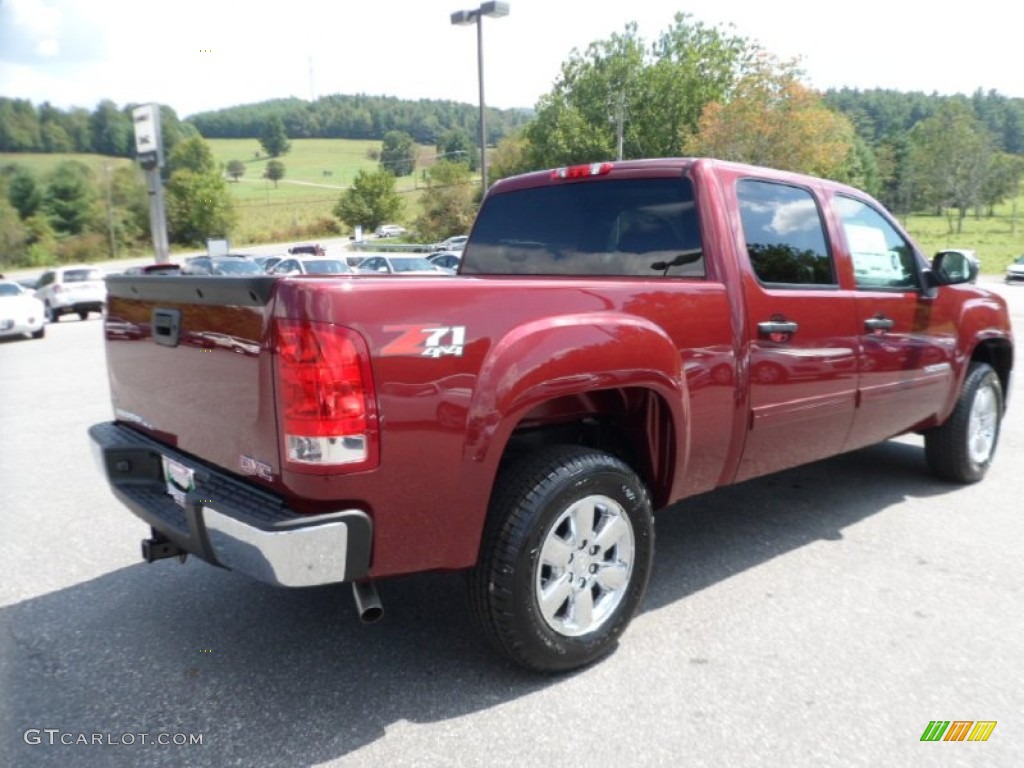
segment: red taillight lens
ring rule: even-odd
[[[277,396],[285,464],[298,471],[327,471],[340,465],[363,469],[376,465],[378,456],[378,434],[374,387],[367,348],[361,336],[346,328],[326,323],[281,319],[276,321],[276,344]]]
[[[551,172],[551,179],[573,179],[594,176],[605,175],[611,172],[613,165],[610,161],[602,163],[596,163],[557,168]]]

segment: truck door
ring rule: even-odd
[[[841,290],[818,199],[809,188],[769,180],[739,179],[735,187],[747,264],[740,263],[746,314],[747,361],[750,398],[749,429],[737,476],[741,480],[809,462],[841,451],[855,412],[857,375],[857,316],[853,292]]]
[[[903,235],[872,203],[844,195],[835,195],[834,206],[853,268],[861,354],[859,377],[859,408],[845,449],[859,448],[899,434],[939,413],[955,385],[953,359],[957,340],[951,301],[945,301],[942,293],[937,299],[924,298],[919,289],[919,261],[911,244]]]

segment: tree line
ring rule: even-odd
[[[402,100],[394,97],[361,95],[327,95],[310,102],[295,98],[274,100],[195,114],[187,119],[205,138],[255,138],[260,136],[267,121],[273,118],[280,118],[288,136],[293,139],[314,138],[335,138],[381,140],[388,132],[397,131],[409,134],[417,143],[432,144],[448,130],[458,129],[472,135],[476,135],[479,111],[473,105],[441,100]],[[525,124],[529,118],[529,110],[503,110],[487,108],[488,143],[495,143],[513,130]]]
[[[493,111],[488,152],[492,179],[531,170],[611,159],[669,156],[710,156],[824,176],[862,187],[896,212],[927,211],[948,217],[950,232],[959,230],[967,214],[990,215],[995,204],[1018,197],[1024,172],[1024,100],[980,90],[969,96],[844,89],[818,93],[805,85],[799,62],[780,60],[755,42],[682,13],[652,42],[639,37],[635,23],[568,56],[551,91],[540,98],[534,113]],[[328,96],[313,102],[285,99],[203,113],[181,122],[170,108],[162,107],[165,149],[171,159],[165,172],[170,234],[175,243],[201,243],[208,234],[229,234],[234,217],[222,170],[216,167],[200,137],[257,137],[272,159],[287,153],[290,139],[323,136],[381,139],[378,172],[361,174],[335,207],[335,216],[348,226],[369,228],[402,215],[393,180],[416,171],[416,142],[436,145],[438,162],[423,176],[428,183],[415,229],[427,238],[465,231],[479,201],[471,180],[478,155],[475,107],[439,101],[404,102],[388,97]],[[73,244],[109,237],[111,249],[149,234],[140,179],[120,170],[106,180],[90,179],[88,167],[63,165],[43,180],[12,167],[0,171],[0,248],[33,262],[54,249],[65,260],[75,255]],[[126,157],[134,150],[130,108],[103,101],[92,112],[0,98],[0,151],[84,151]],[[275,158],[264,174],[276,183],[286,170]],[[229,163],[228,175],[236,179],[245,171]]]

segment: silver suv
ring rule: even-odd
[[[43,301],[48,321],[57,322],[62,314],[77,313],[80,319],[85,320],[90,312],[102,313],[106,300],[106,291],[103,272],[95,267],[80,266],[55,268],[45,272],[36,285],[35,296]]]

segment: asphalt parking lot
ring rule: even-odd
[[[926,473],[920,439],[908,437],[689,500],[658,515],[656,567],[645,604],[613,656],[568,676],[535,676],[492,657],[469,625],[460,574],[414,576],[380,584],[387,616],[376,626],[358,624],[348,587],[278,590],[196,561],[142,564],[137,549],[147,529],[114,500],[93,464],[86,435],[88,425],[111,418],[99,317],[84,321],[69,317],[49,327],[45,340],[0,341],[0,663],[0,765],[7,766],[463,766],[1014,766],[1024,764],[1024,525],[1018,473],[1024,468],[1024,394],[1018,369],[997,458],[986,481],[966,488],[937,482]],[[920,742],[932,720],[990,720],[998,723],[987,742]],[[1004,286],[992,279],[986,284],[1009,298],[1019,342],[1024,324],[1024,286]]]

